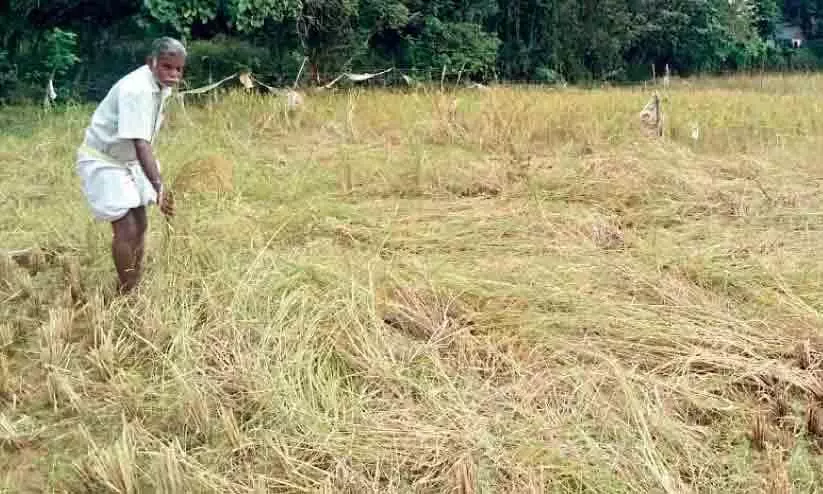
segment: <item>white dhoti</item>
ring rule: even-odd
[[[99,221],[113,222],[124,217],[131,209],[149,205],[157,202],[157,193],[143,171],[139,161],[121,162],[110,159],[92,149],[82,146],[77,152],[76,170],[82,182],[82,190],[93,215]]]

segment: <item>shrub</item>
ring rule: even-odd
[[[16,69],[9,59],[6,51],[0,49],[0,103],[5,103],[10,96],[14,93],[16,86],[17,78]]]
[[[267,48],[254,45],[245,41],[223,37],[219,37],[212,40],[203,40],[193,41],[187,45],[188,56],[185,79],[187,84],[191,87],[197,87],[208,84],[210,79],[217,81],[236,72],[247,70],[259,75],[270,67],[273,61],[270,53]]]

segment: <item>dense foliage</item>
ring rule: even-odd
[[[526,80],[546,82],[629,81],[650,78],[653,65],[659,75],[667,63],[677,75],[722,71],[806,68],[818,66],[823,28],[817,19],[823,0],[51,0],[12,0],[0,3],[0,99],[41,95],[48,77],[55,76],[59,94],[76,97],[99,97],[122,73],[142,61],[148,41],[163,33],[183,38],[191,48],[189,83],[200,84],[246,67],[271,85],[292,81],[305,57],[309,60],[305,83],[328,81],[344,70],[369,71],[395,66],[394,78],[403,73],[416,79],[439,79],[445,67],[449,78]],[[809,41],[798,49],[787,45],[775,37],[784,22],[800,27]]]

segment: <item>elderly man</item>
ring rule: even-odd
[[[144,65],[128,74],[114,85],[96,109],[85,132],[85,138],[77,153],[76,169],[81,181],[84,195],[95,219],[112,223],[113,228],[112,253],[119,280],[119,293],[128,293],[137,286],[141,277],[147,219],[146,206],[155,202],[166,216],[173,216],[173,206],[163,187],[159,163],[154,155],[153,145],[163,120],[163,108],[173,86],[179,84],[186,60],[186,51],[183,45],[175,39],[164,37],[153,42],[151,52]]]

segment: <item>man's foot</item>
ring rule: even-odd
[[[129,283],[122,283],[118,281],[117,292],[117,296],[126,296],[134,292],[137,287]]]
[[[130,289],[122,287],[120,280],[115,280],[102,291],[103,302],[106,307],[116,303],[120,303],[132,301],[136,298],[139,293],[139,287],[133,287]]]

